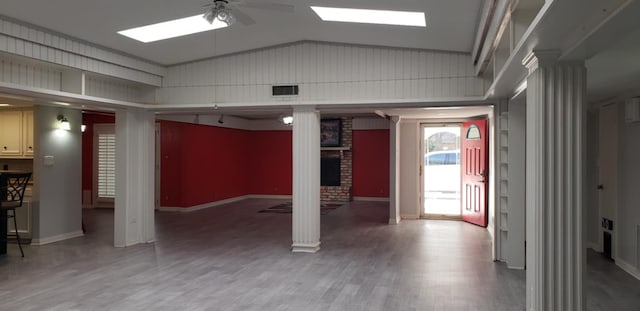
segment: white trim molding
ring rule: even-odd
[[[640,280],[640,269],[618,258],[615,262],[617,266],[637,279]]]
[[[31,244],[31,245],[38,246],[52,243],[61,241],[78,237],[84,236],[82,230],[76,230],[78,231],[74,231],[66,233],[48,237],[42,238],[36,238],[32,239]]]
[[[249,195],[234,197],[217,201],[205,203],[188,207],[168,207],[162,206],[157,210],[164,212],[191,212],[208,208],[218,206],[235,202],[240,201],[246,199],[250,197]]]
[[[390,202],[390,198],[388,197],[365,197],[355,196],[354,198],[353,196],[353,201],[361,201],[380,202]]]

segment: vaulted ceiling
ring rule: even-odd
[[[295,5],[294,13],[258,9],[243,8],[257,23],[247,26],[237,23],[227,28],[149,43],[142,43],[120,35],[116,31],[203,13],[203,6],[211,0],[114,0],[102,1],[68,0],[44,1],[3,0],[0,14],[92,43],[164,65],[168,65],[296,41],[307,40],[452,51],[470,52],[474,41],[480,13],[484,0],[277,0],[270,1]],[[310,9],[310,5],[425,12],[427,28],[331,22],[324,22]],[[266,0],[253,0],[253,2],[263,2]]]

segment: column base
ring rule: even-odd
[[[388,224],[393,225],[398,225],[400,223],[399,219],[394,219],[390,218]]]
[[[296,243],[292,244],[292,252],[293,252],[316,253],[320,248],[320,242],[312,244]]]

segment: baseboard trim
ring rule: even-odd
[[[296,243],[292,244],[292,252],[312,253],[316,253],[320,248],[320,242],[311,244],[301,243]]]
[[[250,195],[245,195],[207,203],[197,205],[189,207],[170,207],[162,206],[157,209],[158,211],[167,212],[191,212],[208,208],[231,203],[247,199],[292,199],[292,195],[270,195],[252,194],[248,194]]]
[[[48,244],[61,241],[78,237],[84,236],[82,230],[78,230],[71,232],[62,234],[44,238],[33,238],[31,242],[31,245],[35,245],[36,246]]]
[[[390,201],[388,197],[364,197],[354,196],[353,199],[355,201],[364,201],[381,202],[388,202]]]
[[[619,258],[618,257],[615,261],[616,265],[626,272],[628,273],[637,279],[640,280],[640,269],[624,261]]]
[[[415,220],[420,219],[420,216],[418,215],[412,215],[402,214],[400,215],[401,219]]]
[[[164,207],[162,206],[158,208],[159,211],[168,212],[191,212],[204,209],[221,205],[235,202],[243,200],[248,198],[248,194],[244,196],[240,196],[212,202],[201,204],[189,207]]]
[[[246,196],[247,199],[292,199],[292,195],[271,195],[255,194],[251,194]]]

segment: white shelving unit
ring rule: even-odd
[[[498,153],[499,173],[498,179],[499,207],[499,225],[500,253],[500,260],[505,260],[506,256],[505,252],[508,239],[509,203],[509,187],[508,171],[509,167],[508,160],[508,112],[500,112],[499,121],[499,149]]]

